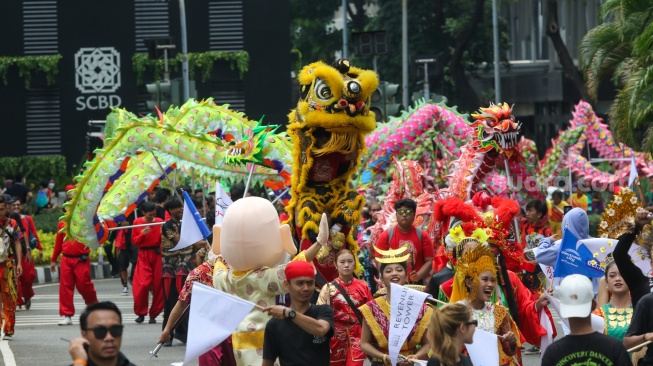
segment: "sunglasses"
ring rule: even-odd
[[[408,209],[401,209],[397,211],[398,216],[399,215],[410,215],[414,212],[412,210]]]
[[[466,322],[463,324],[468,325],[474,325],[476,328],[478,325],[478,320],[474,320]]]
[[[110,327],[97,326],[90,329],[86,329],[86,331],[92,330],[96,339],[104,339],[107,335],[109,333],[115,338],[122,336],[124,325],[114,325]]]

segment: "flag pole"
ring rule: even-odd
[[[243,195],[243,197],[246,197],[249,187],[252,176],[256,166],[255,164],[251,163],[251,167],[249,172],[248,179],[247,179]]]
[[[156,162],[162,171],[165,179],[172,187],[173,188],[172,191],[173,196],[177,195],[176,194],[176,188],[174,182],[171,182],[168,176],[168,175],[162,165],[159,161],[155,154],[152,154]],[[175,181],[176,179],[176,166],[175,168]]]

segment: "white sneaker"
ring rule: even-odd
[[[5,334],[2,339],[7,341],[11,341],[12,339],[12,335],[6,334]]]
[[[128,296],[129,294],[128,287],[123,287],[121,294],[123,296]]]
[[[58,325],[63,326],[72,325],[72,321],[71,317],[67,316],[65,316],[64,319],[59,322]]]

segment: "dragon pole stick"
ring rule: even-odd
[[[508,189],[510,189],[510,193],[511,199],[515,200],[514,199],[514,193],[511,188],[512,188],[512,186],[509,166],[507,158],[504,161],[505,165],[505,169],[507,178],[506,184],[507,184]],[[521,246],[523,245],[521,241],[521,235],[516,217],[514,217],[513,220],[513,224],[515,232],[517,237],[517,241],[520,245]]]
[[[246,197],[249,187],[250,183],[253,173],[256,168],[256,166],[255,164],[251,164],[250,170],[249,172],[248,179],[247,179],[243,195],[243,197]]]
[[[157,155],[152,154],[152,155],[160,168],[161,169],[166,180],[172,187],[173,188],[172,191],[173,196],[177,195],[176,194],[176,184],[175,186],[174,182],[170,182],[168,175],[156,156]],[[176,179],[176,166],[175,168],[175,181]]]

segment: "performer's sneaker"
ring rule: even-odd
[[[135,320],[135,322],[141,324],[139,323],[143,323],[144,319],[144,316],[138,316]]]
[[[129,294],[128,287],[123,287],[121,294],[123,296],[128,296]]]
[[[534,346],[524,351],[524,354],[527,355],[540,354],[540,352],[541,352],[539,347]]]
[[[12,335],[6,334],[5,334],[2,339],[7,341],[11,341],[12,339]]]
[[[151,317],[150,316],[149,323],[150,324],[156,324],[156,319]]]
[[[72,320],[70,316],[65,316],[64,319],[59,322],[58,325],[63,326],[73,325],[72,324]]]
[[[25,303],[26,310],[30,310],[31,306],[31,299],[27,299],[26,298]]]

